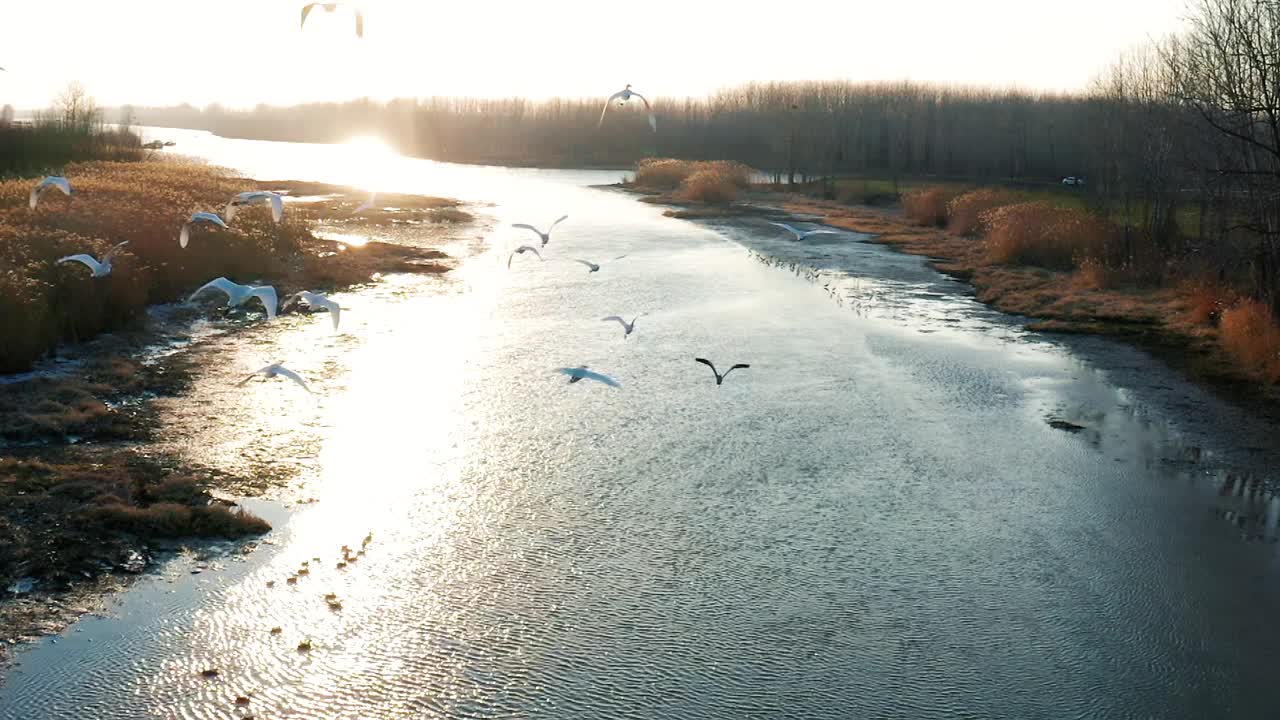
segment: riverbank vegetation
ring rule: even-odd
[[[276,285],[282,298],[288,292],[367,282],[375,272],[438,269],[428,251],[370,243],[348,253],[344,244],[315,237],[308,227],[328,215],[349,216],[358,195],[311,204],[291,202],[283,223],[272,223],[269,213],[241,212],[230,229],[194,228],[189,248],[180,248],[177,235],[184,222],[196,211],[221,212],[233,194],[260,186],[223,170],[194,162],[155,160],[126,163],[100,162],[72,164],[65,170],[76,192],[72,197],[48,193],[34,212],[27,207],[31,180],[0,181],[0,372],[24,371],[64,343],[82,342],[106,331],[121,328],[138,319],[148,305],[174,301],[218,275]],[[128,241],[107,278],[93,278],[79,264],[56,264],[58,258],[83,252],[99,257],[116,244]],[[406,198],[398,216],[454,210],[452,201],[420,198],[431,207],[419,208]],[[371,212],[361,222],[385,222],[385,212]],[[288,191],[289,183],[275,183],[271,188]],[[426,217],[431,222],[450,221],[450,217]]]
[[[101,112],[92,98],[79,83],[73,83],[63,90],[50,108],[28,121],[15,121],[12,107],[6,106],[0,111],[0,178],[31,176],[41,174],[60,174],[65,165],[74,161],[101,160],[129,161],[143,159],[144,153],[140,137],[125,127],[109,128],[103,125]]]

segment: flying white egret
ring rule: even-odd
[[[238,208],[260,204],[271,204],[273,221],[277,223],[282,222],[284,209],[282,196],[277,193],[266,191],[249,191],[240,193],[231,200],[226,207],[224,215],[227,222],[232,222],[237,213]]]
[[[601,267],[597,264],[586,260],[580,259],[575,259],[575,262],[581,263],[588,268],[588,272],[591,273],[598,272]]]
[[[735,369],[747,369],[751,366],[747,364],[736,364],[732,366],[722,374],[718,372],[712,362],[703,358],[695,358],[696,362],[707,365],[714,372],[717,386],[721,385],[726,377]]]
[[[91,270],[91,277],[96,278],[107,277],[111,272],[113,259],[129,241],[125,241],[113,247],[105,254],[100,262],[88,254],[80,254],[64,257],[57,260],[56,264],[71,262],[78,262],[83,264]]]
[[[281,363],[273,363],[254,372],[237,384],[243,385],[255,377],[261,375],[266,380],[274,378],[278,376],[291,380],[300,386],[310,394],[314,394],[307,385],[300,375],[293,371],[286,368]]]
[[[372,191],[369,195],[368,200],[357,207],[353,210],[352,214],[357,214],[365,210],[371,209],[375,207],[377,193]]]
[[[181,248],[186,248],[189,241],[190,230],[193,225],[200,223],[207,223],[217,225],[227,230],[228,226],[217,214],[206,212],[198,212],[193,214],[189,220],[182,226],[179,239]]]
[[[543,259],[537,248],[527,245],[522,245],[510,254],[508,262],[508,270],[511,266],[511,262],[515,255],[527,252],[531,252],[538,257],[540,261]]]
[[[836,231],[824,228],[820,228],[808,231],[802,231],[784,223],[770,222],[770,224],[780,227],[792,233],[796,240],[800,241],[810,236],[818,234],[835,234]]]
[[[262,286],[242,285],[231,281],[224,277],[219,277],[205,284],[189,297],[188,302],[192,301],[199,295],[207,290],[215,289],[225,293],[228,297],[227,307],[236,307],[255,297],[261,302],[266,310],[268,319],[274,319],[277,313],[278,303],[277,294],[273,286]]]
[[[629,323],[622,317],[615,315],[602,318],[603,322],[615,321],[619,323],[624,330],[624,340],[631,334],[634,332],[636,322],[644,313],[638,315]]]
[[[60,189],[65,195],[70,196],[74,193],[69,182],[65,177],[57,176],[47,176],[40,181],[30,192],[29,203],[29,208],[32,210],[36,209],[39,200],[45,192],[54,187]]]
[[[321,294],[307,291],[301,291],[290,297],[284,304],[284,310],[295,304],[305,304],[314,309],[326,310],[331,314],[333,327],[336,332],[340,321],[341,305]]]
[[[589,379],[597,381],[612,387],[622,387],[619,383],[608,376],[588,370],[586,365],[573,368],[559,368],[556,372],[569,376],[569,384],[573,384],[585,379]]]
[[[346,5],[343,3],[309,3],[302,8],[300,27],[305,27],[306,20],[312,9],[318,6],[322,7],[326,12],[331,13],[335,11],[340,5]],[[363,38],[363,17],[359,8],[354,6],[350,6],[355,16],[357,37]]]
[[[656,133],[656,118],[652,111],[649,101],[641,95],[631,89],[631,84],[627,84],[624,89],[610,96],[606,102],[603,109],[598,123],[598,127],[602,126],[606,114],[611,104],[617,100],[620,107],[634,97],[639,98],[643,103],[648,114],[648,119],[652,130]]]
[[[569,215],[564,215],[551,224],[545,233],[533,226],[528,224],[513,224],[512,227],[515,228],[527,229],[535,233],[540,237],[542,246],[547,245],[550,240],[550,234],[559,223],[567,219]]]

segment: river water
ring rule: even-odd
[[[189,401],[170,403],[165,434],[194,460],[232,469],[280,467],[299,476],[291,493],[315,504],[253,503],[276,527],[257,552],[174,560],[110,602],[108,610],[24,651],[0,688],[0,718],[796,717],[1151,718],[1275,717],[1274,669],[1280,666],[1279,594],[1274,429],[1248,419],[1144,356],[1104,340],[1050,339],[973,302],[962,285],[850,232],[794,243],[760,220],[708,226],[664,217],[661,208],[595,185],[615,182],[621,173],[465,167],[397,157],[368,144],[321,146],[227,140],[187,131],[157,131],[183,151],[264,179],[316,180],[485,202],[486,228],[446,248],[461,264],[448,278],[398,278],[342,296],[344,333],[330,333],[328,319],[298,317],[192,341],[226,357],[203,372]],[[283,382],[232,386],[241,370],[276,358],[310,378],[316,399]],[[525,254],[506,267],[508,248],[531,239],[509,223],[544,224],[567,212],[541,262]],[[553,369],[586,364],[623,385],[567,384]],[[751,364],[719,386],[694,357]],[[645,313],[630,339],[600,317]],[[366,552],[340,570],[341,545]],[[284,582],[306,560],[310,574]],[[602,265],[591,274],[574,257]]]

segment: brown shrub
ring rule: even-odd
[[[1188,282],[1182,288],[1189,297],[1190,301],[1189,318],[1196,324],[1213,326],[1218,324],[1225,309],[1239,301],[1239,294],[1232,289],[1212,280],[1203,280],[1195,282]]]
[[[996,208],[985,212],[981,221],[989,229],[986,238],[987,261],[996,264],[1023,264],[1064,271],[1072,270],[1089,258],[1096,260],[1104,259],[1114,231],[1104,219],[1082,210],[1058,207],[1044,202],[1028,202]]]
[[[906,193],[902,196],[902,202],[905,215],[911,220],[921,225],[927,226],[944,227],[947,222],[947,211],[948,203],[952,196],[952,192],[942,187],[935,186]]]
[[[949,232],[958,235],[976,235],[983,231],[982,218],[983,214],[990,210],[1017,202],[1017,196],[1009,191],[988,188],[966,192],[950,200],[947,204],[947,227]]]
[[[1280,329],[1269,306],[1257,300],[1244,300],[1222,311],[1220,321],[1220,337],[1223,347],[1243,369],[1269,383],[1280,382]]]
[[[654,158],[643,160],[638,163],[635,174],[634,184],[641,187],[662,190],[674,190],[687,178],[694,173],[693,162],[666,158]]]

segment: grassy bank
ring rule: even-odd
[[[0,182],[0,363],[6,371],[27,369],[48,354],[70,351],[78,360],[54,375],[42,374],[0,384],[0,547],[0,599],[17,580],[32,579],[38,592],[61,592],[70,586],[130,568],[157,543],[171,538],[240,538],[270,529],[264,521],[212,497],[217,487],[252,485],[243,478],[224,477],[214,468],[190,468],[179,458],[150,453],[145,446],[158,424],[150,399],[181,395],[195,369],[187,352],[145,366],[130,357],[154,337],[142,320],[147,304],[179,300],[213,277],[273,284],[282,298],[301,289],[331,291],[374,281],[379,275],[393,272],[438,273],[447,271],[446,256],[432,248],[374,242],[350,245],[316,236],[313,227],[358,236],[381,227],[414,228],[418,237],[467,225],[473,218],[448,199],[382,195],[380,204],[391,207],[351,215],[367,194],[353,189],[290,181],[259,183],[207,165],[181,161],[83,162],[66,167],[75,195],[47,194],[34,213],[26,205],[32,180]],[[284,223],[274,224],[267,207],[242,208],[230,230],[197,227],[185,251],[177,241],[182,223],[195,211],[221,212],[234,193],[256,189],[279,190],[301,199],[287,203]],[[108,277],[93,280],[82,265],[55,265],[56,258],[84,251],[96,255],[127,240]],[[0,606],[0,636],[30,634],[27,629],[4,621],[26,622]],[[82,343],[107,331],[117,331],[86,346]]]
[[[140,138],[127,130],[107,130],[90,125],[62,126],[55,124],[28,125],[0,124],[0,178],[41,174],[55,174],[68,164],[77,161],[101,160],[130,161],[141,160],[145,155]]]

